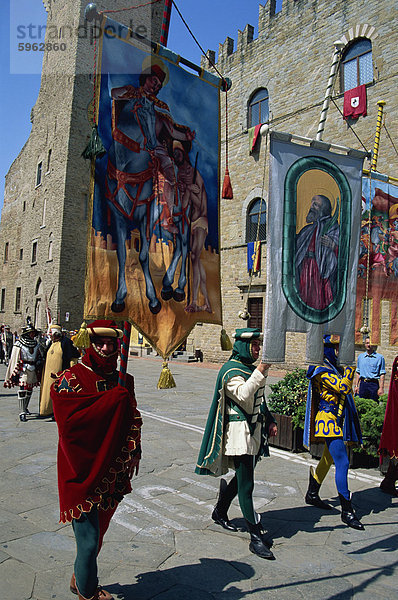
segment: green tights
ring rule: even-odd
[[[74,568],[77,586],[80,593],[86,598],[90,598],[95,594],[98,583],[97,555],[98,551],[100,532],[99,520],[97,507],[94,505],[89,513],[83,513],[79,519],[73,519],[72,524],[77,546],[77,553]]]
[[[249,455],[241,455],[239,456],[234,456],[234,461],[237,483],[239,504],[244,518],[252,524],[256,524],[256,518],[253,504],[254,476],[255,456]]]

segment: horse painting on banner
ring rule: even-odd
[[[88,266],[86,282],[85,316],[120,318],[131,321],[161,355],[166,356],[183,341],[197,321],[221,323],[218,218],[219,100],[219,80],[208,74],[207,80],[184,70],[178,65],[174,54],[164,49],[162,56],[135,47],[123,26],[117,26],[120,36],[107,36],[107,23],[114,23],[105,18],[98,90],[98,131],[106,151],[105,155],[96,159],[92,201],[92,227],[88,250]]]

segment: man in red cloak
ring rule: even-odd
[[[97,558],[105,532],[116,509],[123,496],[131,491],[130,479],[138,470],[141,455],[140,438],[141,418],[135,401],[133,376],[127,375],[126,387],[119,386],[117,366],[118,350],[118,340],[122,335],[115,322],[108,320],[97,320],[87,326],[90,337],[90,345],[86,350],[81,362],[59,374],[51,389],[51,397],[59,433],[58,460],[58,480],[60,507],[60,522],[71,522],[76,539],[77,553],[70,588],[82,600],[112,600],[112,596],[98,585],[97,570]]]
[[[383,456],[390,456],[388,469],[384,479],[380,485],[381,490],[398,498],[398,493],[395,484],[398,479],[398,355],[393,364],[387,403],[379,449],[379,454]]]

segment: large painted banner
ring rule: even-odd
[[[283,362],[285,358],[285,331],[307,333],[306,361],[313,364],[323,364],[323,335],[327,333],[341,335],[340,360],[345,364],[354,362],[355,307],[361,212],[361,181],[364,153],[353,151],[343,154],[292,143],[289,135],[272,131],[270,149],[270,189],[267,243],[267,285],[263,359],[267,362]]]
[[[219,186],[219,79],[204,71],[199,77],[179,66],[177,55],[162,47],[154,54],[148,46],[137,46],[129,29],[107,18],[102,28],[99,83],[97,93],[98,129],[107,153],[96,159],[92,190],[92,217],[88,248],[85,308],[85,318],[107,317],[131,321],[162,356],[167,357],[185,338],[196,322],[221,323],[218,190]]]
[[[370,336],[373,344],[379,344],[381,340],[381,300],[388,300],[390,304],[390,319],[389,328],[391,345],[398,345],[398,186],[390,184],[387,177],[373,173],[371,178],[364,176],[362,190],[362,215],[360,249],[358,268],[356,323],[356,343],[362,343],[362,335],[359,330],[365,325],[370,329]]]

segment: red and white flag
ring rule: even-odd
[[[360,115],[365,116],[367,115],[367,108],[366,89],[366,85],[362,85],[355,88],[349,90],[344,93],[343,118],[346,119],[349,117],[355,119],[357,119]]]

